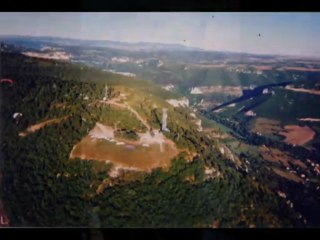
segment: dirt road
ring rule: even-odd
[[[100,102],[105,104],[109,104],[117,106],[121,108],[127,109],[128,110],[134,114],[145,127],[149,130],[151,129],[150,125],[148,124],[146,120],[141,117],[139,113],[126,103],[122,104],[123,103],[119,103],[113,100],[101,100]]]

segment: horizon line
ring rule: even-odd
[[[40,38],[54,38],[71,40],[90,41],[101,41],[101,42],[105,41],[122,43],[131,44],[136,44],[143,43],[152,44],[173,45],[177,45],[181,47],[190,48],[190,50],[194,51],[215,52],[229,53],[238,54],[244,54],[262,56],[267,56],[288,57],[309,58],[315,58],[320,59],[320,55],[304,55],[288,54],[266,53],[247,52],[239,51],[221,50],[205,49],[195,46],[185,45],[181,43],[165,43],[161,42],[143,41],[138,41],[132,42],[128,41],[124,41],[105,39],[98,39],[78,38],[70,37],[43,35],[31,35],[9,34],[0,34],[0,37],[19,37]]]

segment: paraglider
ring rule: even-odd
[[[1,83],[9,83],[11,86],[14,82],[14,81],[10,79],[4,79],[6,78],[0,80]]]
[[[18,125],[23,115],[22,113],[17,112],[13,114],[13,118],[16,122],[16,125]]]

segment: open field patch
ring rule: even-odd
[[[320,90],[309,89],[301,88],[296,88],[288,86],[286,86],[285,89],[290,91],[301,92],[311,94],[320,95]]]
[[[297,71],[312,72],[320,72],[320,69],[316,68],[312,68],[298,67],[291,67],[287,66],[289,67],[284,67],[280,69],[287,70]]]
[[[254,67],[256,68],[254,69],[262,71],[265,70],[272,70],[272,66],[268,65],[259,65]]]
[[[303,179],[302,179],[293,173],[286,171],[281,170],[277,168],[274,168],[273,166],[272,170],[278,175],[289,180],[299,183],[302,183],[303,181]]]
[[[174,142],[167,138],[161,133],[155,130],[153,132],[139,133],[139,140],[136,141],[120,139],[114,137],[114,128],[97,123],[95,127],[91,130],[87,136],[82,139],[79,143],[75,145],[70,155],[71,159],[75,158],[104,161],[107,163],[112,163],[119,167],[129,169],[136,170],[149,171],[154,168],[161,167],[169,167],[172,159],[179,154],[180,150],[177,149]]]
[[[253,126],[252,131],[257,133],[258,132],[264,135],[271,135],[277,133],[283,129],[280,126],[280,122],[276,120],[269,119],[260,117],[258,117],[255,121]]]
[[[303,126],[303,127],[296,125],[287,125],[284,127],[285,131],[283,131],[279,132],[279,135],[281,135],[285,137],[285,139],[284,141],[289,144],[295,145],[299,145],[301,146],[312,140],[315,136],[316,134],[314,130],[307,126]]]
[[[275,148],[269,148],[265,146],[261,146],[263,147],[259,147],[259,152],[265,160],[272,162],[279,163],[287,167],[289,166],[289,163],[293,164],[305,169],[307,168],[306,164],[305,164],[301,161],[297,159],[295,159],[291,157],[286,153]]]

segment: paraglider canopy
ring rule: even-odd
[[[13,114],[13,119],[15,119],[19,117],[22,117],[24,115],[21,113],[17,112]]]
[[[19,124],[21,119],[23,115],[22,113],[18,112],[17,112],[13,114],[13,118],[15,121],[17,126]]]
[[[12,85],[14,82],[13,80],[4,78],[0,80],[1,83],[8,83]]]

